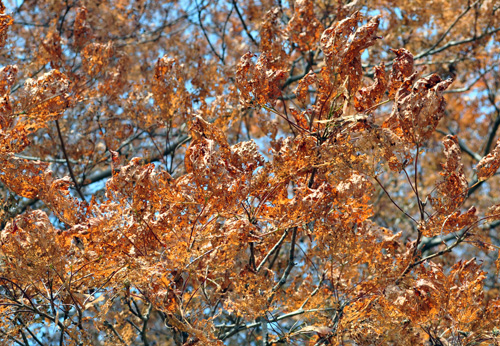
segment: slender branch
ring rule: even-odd
[[[473,42],[494,34],[500,31],[500,28],[496,28],[486,32],[479,36],[473,36],[463,40],[457,41],[451,41],[439,48],[437,48],[431,51],[426,51],[416,55],[414,58],[414,60],[420,59],[425,56],[433,55],[441,52],[449,48],[460,45]],[[390,61],[385,64],[386,68],[391,67],[394,63],[394,61]],[[376,65],[368,64],[370,65],[364,65],[363,68],[372,68]],[[374,73],[370,72],[364,74],[368,77],[373,77]]]
[[[255,46],[259,47],[259,45],[253,37],[250,32],[237,5],[237,1],[236,0],[232,0],[233,5],[240,20],[242,24],[244,30],[247,35]]]
[[[220,340],[224,340],[236,334],[241,331],[257,327],[261,325],[261,321],[255,321],[257,322],[242,325],[234,324],[226,325],[228,324],[218,325],[213,326],[216,328],[229,329],[233,329],[228,332],[220,337]],[[296,310],[292,312],[282,315],[272,319],[268,319],[266,323],[275,323],[282,320],[294,317],[301,314],[319,312],[338,310],[334,308],[323,308],[325,309]]]
[[[496,136],[498,129],[500,126],[500,110],[496,104],[496,95],[492,93],[490,88],[484,75],[483,74],[483,78],[488,94],[488,99],[494,108],[496,112],[496,118],[492,125],[490,126],[490,130],[485,148],[484,149],[483,156],[484,156],[488,155],[493,145],[493,142]]]
[[[418,223],[414,218],[403,210],[392,198],[388,192],[378,179],[376,176],[372,176],[386,194],[392,203],[405,215],[413,221],[413,222]]]
[[[271,255],[279,248],[285,239],[289,232],[289,229],[286,229],[280,239],[266,255],[262,261],[260,263],[256,269],[256,272],[259,272],[262,268]]]
[[[418,59],[424,57],[434,50],[444,39],[449,33],[452,29],[459,21],[461,18],[469,12],[469,10],[479,2],[479,0],[478,0],[473,3],[474,4],[469,4],[468,6],[455,20],[441,36],[428,50],[416,56],[415,59]]]
[[[422,53],[416,56],[415,59],[416,60],[428,55],[433,55],[452,47],[476,41],[500,31],[500,28],[496,28],[494,29],[486,32],[479,36],[475,36],[459,41],[451,41],[439,48],[435,49],[431,51]]]
[[[129,319],[127,317],[126,322],[128,323],[138,332],[140,333],[141,331],[141,329],[134,323]]]
[[[212,44],[209,38],[203,23],[201,16],[202,9],[199,6],[198,2],[195,0],[196,6],[198,10],[198,19],[200,27],[205,38],[208,43],[211,50],[214,54],[221,62],[224,66],[225,64],[224,58],[219,55]]]
[[[25,333],[24,333],[22,329],[18,331],[20,332],[18,333],[20,333],[23,340],[25,346],[29,346],[29,342],[27,338]]]
[[[62,150],[66,161],[71,178],[74,184],[76,190],[79,195],[84,202],[85,200],[84,196],[77,181],[71,166],[62,135],[60,127],[59,122],[58,120],[55,120],[56,127]]]
[[[326,271],[324,271],[317,286],[305,300],[300,307],[299,310],[303,310],[305,306],[311,298],[315,296],[319,291],[324,281],[325,277]]]
[[[23,320],[22,320],[20,316],[17,320],[19,321],[31,336],[40,346],[44,346],[43,344],[38,338],[29,328]]]
[[[47,158],[43,158],[28,156],[17,154],[16,154],[13,156],[23,159],[33,161],[47,162],[54,163],[66,163],[68,162],[64,159]],[[73,164],[79,164],[79,162],[74,160],[70,160],[72,159],[68,160]]]
[[[449,241],[458,237],[462,236],[463,232],[465,232],[465,228],[463,231],[459,232],[459,235],[451,233],[443,237],[439,236],[427,238],[428,237],[424,237],[418,247],[418,250],[423,253],[439,245],[444,244]],[[494,228],[493,223],[492,223],[490,227],[490,228]],[[500,221],[499,224],[500,226]]]
[[[295,265],[294,261],[295,255],[295,246],[297,231],[298,227],[293,227],[292,232],[291,246],[289,254],[288,264],[281,278],[277,284],[273,287],[271,296],[269,297],[268,301],[271,302],[274,297],[275,293],[285,284],[291,271]]]
[[[418,205],[420,213],[421,219],[422,222],[425,218],[425,213],[424,215],[425,208],[420,198],[418,186],[418,163],[420,147],[417,143],[414,167],[414,187]],[[418,231],[418,237],[416,245],[417,243],[417,246],[419,242],[421,237],[421,233],[422,232]]]
[[[118,339],[123,345],[128,346],[128,345],[121,336],[111,323],[107,322],[109,321],[104,321],[104,326],[105,326],[111,330],[112,332]]]
[[[273,113],[279,116],[289,123],[291,125],[297,128],[298,129],[308,133],[311,133],[311,131],[307,129],[306,129],[299,125],[291,121],[285,116],[283,115],[279,112],[272,108],[268,107],[265,105],[260,105],[260,106],[268,111]]]
[[[226,37],[226,31],[227,25],[232,14],[234,8],[232,8],[229,12],[224,23],[222,34],[222,45],[221,43],[222,49],[222,57],[225,61],[225,57],[227,46],[225,39]]]
[[[468,91],[482,78],[500,64],[493,64],[492,66],[482,73],[471,82],[469,82],[469,85],[465,87],[454,89],[448,89],[442,92],[445,93],[460,93]]]
[[[420,259],[414,262],[409,264],[400,276],[396,281],[398,284],[402,278],[414,267],[426,261],[442,255],[449,252],[457,246],[464,241],[470,231],[476,227],[481,222],[491,218],[499,218],[500,214],[493,214],[478,220],[473,223],[466,228],[462,231],[461,231],[459,235],[453,235],[457,238],[453,244],[449,245],[444,249]]]
[[[438,252],[425,257],[417,261],[410,265],[408,269],[410,269],[426,261],[439,256],[443,255],[444,253],[451,252],[451,250],[461,243],[466,237],[468,233],[468,231],[472,228],[469,228],[460,235],[453,244]]]
[[[23,346],[27,346],[30,344],[24,344],[20,341],[8,334],[2,330],[0,328],[0,333],[17,344]]]

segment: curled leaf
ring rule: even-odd
[[[451,213],[456,211],[462,204],[465,199],[468,189],[468,185],[461,160],[461,151],[456,136],[448,136],[442,141],[445,148],[444,153],[446,160],[443,165],[442,180],[437,183],[436,186],[437,197],[430,199],[433,207],[441,213]]]
[[[486,156],[482,158],[479,162],[476,167],[476,171],[477,177],[479,181],[483,181],[493,176],[500,166],[500,138],[496,144],[495,148]]]
[[[416,144],[420,144],[429,139],[443,116],[446,104],[443,96],[443,92],[452,82],[451,78],[441,82],[441,78],[435,74],[418,80],[412,88],[411,85],[416,78],[414,73],[411,77],[407,78],[396,94],[395,101],[391,115],[384,123],[384,127],[388,127],[394,130],[398,127],[401,135],[406,141]]]
[[[252,62],[253,54],[249,52],[243,56],[238,64],[236,75],[236,83],[241,93],[240,98],[241,103],[246,106],[251,106],[255,103],[260,105],[275,104],[276,100],[281,94],[281,87],[287,75],[285,71],[276,67],[273,61],[275,60],[274,56],[269,52],[265,52],[260,55],[255,64]]]
[[[314,11],[313,2],[309,0],[299,0],[295,2],[294,13],[288,24],[287,30],[290,34],[292,42],[296,43],[301,51],[308,51],[314,48],[316,43],[319,39],[321,33],[324,29],[322,23],[315,17]]]
[[[412,54],[407,50],[402,48],[397,50],[391,49],[391,51],[395,53],[397,57],[395,58],[393,63],[392,70],[389,80],[389,98],[392,98],[397,91],[401,86],[407,78],[409,78],[414,72],[414,59]]]
[[[1,48],[5,45],[7,37],[7,32],[8,28],[13,22],[13,18],[5,13],[5,8],[3,4],[4,3],[0,3],[0,48]]]
[[[361,58],[361,54],[364,50],[372,45],[379,38],[376,34],[379,23],[379,16],[374,17],[366,24],[358,28],[357,25],[362,19],[361,13],[357,12],[351,16],[341,21],[324,31],[320,40],[320,45],[325,57],[325,63],[331,74],[336,75],[340,75],[340,80],[344,81],[348,80],[348,90],[351,95],[355,94],[361,83],[362,74]]]
[[[380,65],[374,67],[375,72],[375,79],[374,83],[367,87],[359,89],[359,96],[355,96],[354,102],[355,106],[358,111],[362,111],[368,109],[377,104],[381,101],[387,87],[387,82],[384,63]]]

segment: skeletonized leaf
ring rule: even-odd
[[[57,70],[51,70],[35,80],[30,78],[26,80],[24,87],[23,94],[20,102],[23,106],[22,113],[26,119],[23,123],[32,131],[45,126],[48,121],[59,119],[70,103],[72,84],[69,78],[63,73]]]

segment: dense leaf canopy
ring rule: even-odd
[[[0,6],[0,345],[500,345],[499,250],[500,242],[500,70],[500,0],[365,0],[227,1],[79,0],[12,0]]]

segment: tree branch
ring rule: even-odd
[[[245,31],[247,35],[255,46],[258,47],[259,47],[259,45],[255,40],[251,34],[249,30],[237,5],[237,1],[236,0],[232,0],[233,5]]]
[[[77,192],[83,201],[85,202],[85,199],[83,194],[77,181],[72,169],[71,164],[68,157],[61,131],[60,127],[59,122],[58,120],[55,120],[56,127],[62,150],[66,161],[71,178],[74,184],[74,186]]]
[[[128,345],[121,336],[118,332],[114,327],[112,324],[105,320],[104,322],[104,326],[105,326],[111,330],[112,332],[118,339],[123,345],[128,346]]]
[[[444,39],[463,16],[469,12],[469,10],[479,2],[479,0],[478,0],[473,3],[474,4],[469,4],[468,6],[455,20],[441,36],[428,50],[416,56],[415,59],[418,59],[424,57],[434,50]]]

